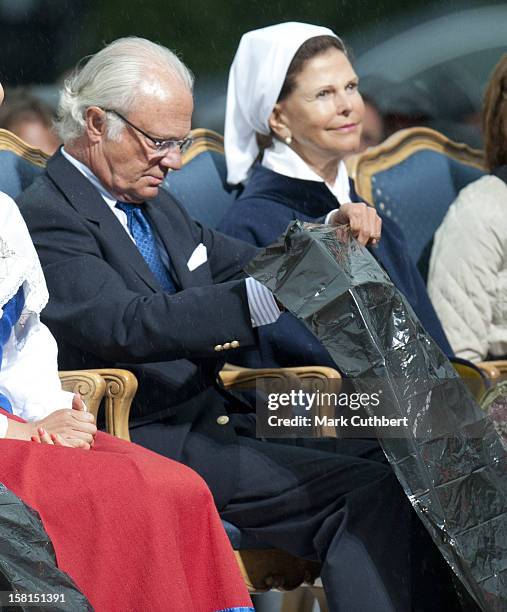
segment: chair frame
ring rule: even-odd
[[[97,417],[101,403],[106,391],[106,382],[104,378],[96,372],[80,371],[61,371],[59,374],[63,389],[81,395],[90,413]]]
[[[8,130],[0,129],[0,150],[4,150],[13,152],[27,161],[39,167],[44,168],[50,156],[43,152],[39,149],[32,147]]]
[[[193,142],[189,149],[183,154],[182,161],[182,166],[193,160],[195,157],[204,152],[209,151],[224,155],[224,141],[223,136],[212,130],[201,128],[197,128],[191,131],[191,135]]]
[[[474,149],[466,144],[454,142],[442,134],[432,129],[424,127],[415,127],[401,130],[393,134],[382,143],[374,147],[370,147],[363,152],[350,157],[346,162],[349,175],[355,182],[356,191],[373,207],[373,194],[372,179],[375,174],[389,169],[403,161],[415,153],[422,150],[429,150],[445,154],[457,161],[474,167],[486,172],[482,151]]]
[[[507,378],[507,360],[492,360],[490,361],[480,362],[476,364],[486,375],[493,383],[499,382]]]

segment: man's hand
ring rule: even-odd
[[[374,208],[363,203],[348,203],[342,205],[336,212],[331,215],[329,222],[332,225],[349,225],[352,235],[363,245],[371,244],[373,246],[377,244],[380,239],[382,223],[381,219]]]

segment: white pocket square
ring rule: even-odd
[[[207,261],[207,248],[203,243],[199,243],[199,245],[195,249],[191,255],[187,263],[187,268],[188,266],[189,271],[192,271]]]

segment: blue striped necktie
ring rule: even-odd
[[[143,212],[142,205],[133,204],[122,202],[117,202],[116,207],[123,211],[127,216],[128,228],[141,254],[152,272],[157,279],[164,290],[169,293],[175,293],[177,289],[175,284],[163,262],[161,257],[156,239],[150,224]]]

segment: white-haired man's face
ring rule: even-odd
[[[181,152],[179,146],[166,147],[159,151],[154,141],[184,141],[190,131],[193,106],[192,94],[179,79],[161,80],[157,84],[157,91],[152,92],[144,88],[140,90],[139,97],[130,113],[120,114],[113,109],[88,108],[86,119],[86,131],[88,151],[87,159],[90,168],[109,192],[123,202],[138,203],[155,198],[169,169],[176,170],[181,167]],[[118,140],[109,139],[107,131],[107,122],[110,115],[115,115],[124,125]]]

